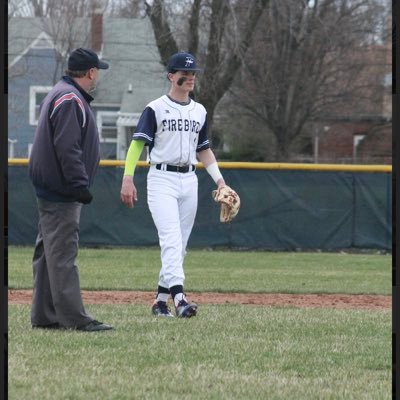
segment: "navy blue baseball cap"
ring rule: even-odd
[[[73,51],[70,55],[68,61],[68,69],[72,71],[84,71],[88,70],[92,68],[105,69],[109,69],[109,64],[100,60],[95,52],[89,49],[85,48],[78,48]]]
[[[185,52],[178,52],[171,56],[168,62],[167,67],[167,71],[172,73],[178,71],[202,71],[198,66],[195,58],[192,54]]]

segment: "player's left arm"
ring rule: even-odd
[[[219,188],[226,185],[223,177],[219,169],[217,161],[215,156],[212,150],[210,148],[197,152],[197,158],[204,166],[209,174],[217,185]]]
[[[209,145],[208,132],[208,119],[207,114],[203,125],[199,133],[198,144],[196,150],[197,159],[203,164],[207,171],[219,188],[226,185],[223,177],[220,171],[214,154]]]

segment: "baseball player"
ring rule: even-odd
[[[210,148],[207,133],[207,113],[204,107],[189,97],[190,92],[194,89],[196,74],[199,70],[194,56],[185,52],[179,52],[170,57],[167,67],[167,77],[170,82],[170,89],[168,93],[148,104],[141,115],[127,154],[121,190],[121,201],[129,207],[133,207],[138,198],[133,179],[136,164],[145,145],[148,149],[148,161],[150,165],[147,181],[148,205],[158,233],[161,250],[161,267],[156,298],[152,306],[152,313],[157,316],[174,317],[167,304],[170,295],[173,300],[177,317],[189,318],[197,314],[197,305],[186,298],[184,290],[185,276],[183,266],[187,243],[193,226],[197,210],[198,188],[198,180],[195,172],[197,162],[201,161],[219,189],[226,185],[217,163],[214,154]]]

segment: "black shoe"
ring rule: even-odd
[[[155,300],[152,306],[152,313],[157,316],[164,317],[174,317],[169,308],[166,302],[160,301]]]
[[[77,330],[87,332],[94,332],[99,331],[110,330],[114,328],[110,325],[102,323],[96,320],[92,320],[92,321],[85,325],[81,327],[78,327]]]
[[[54,324],[42,325],[32,325],[32,328],[35,329],[46,329],[51,330],[62,329],[62,327],[57,323],[52,323]]]
[[[177,317],[184,318],[189,318],[193,316],[196,316],[198,307],[197,304],[193,303],[189,303],[184,299],[182,299],[175,308]]]

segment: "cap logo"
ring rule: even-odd
[[[186,57],[185,63],[185,67],[190,67],[191,65],[192,63],[193,65],[194,60],[190,57]]]

